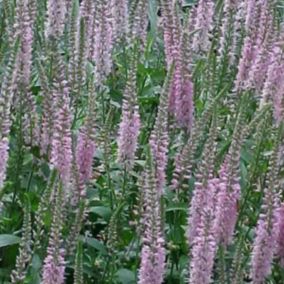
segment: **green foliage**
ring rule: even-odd
[[[20,242],[20,238],[16,236],[12,235],[5,234],[1,234],[0,237],[0,245],[1,249],[3,247],[12,245],[17,244]]]

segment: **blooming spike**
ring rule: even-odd
[[[52,220],[51,230],[47,252],[47,255],[44,261],[42,277],[42,284],[63,284],[64,282],[65,263],[64,258],[65,252],[62,247],[62,233],[61,233],[64,221],[63,222],[62,205],[63,200],[62,197],[63,193],[62,188],[62,184],[60,183],[56,191],[55,202],[56,202],[55,206],[55,210],[53,216],[53,222]]]
[[[127,81],[124,96],[122,111],[122,117],[119,128],[118,147],[118,160],[127,170],[132,169],[134,162],[138,139],[139,132],[140,128],[140,118],[138,110],[137,100],[136,95],[136,73],[137,63],[133,61],[133,65],[129,72],[129,77]]]
[[[238,71],[235,82],[235,91],[239,92],[240,91],[246,89],[248,86],[248,82],[250,69],[252,64],[255,59],[255,49],[254,47],[257,34],[257,29],[259,22],[260,13],[259,12],[259,5],[257,5],[256,0],[248,1],[247,0],[246,19],[245,25],[246,35],[242,49],[240,60],[239,59]]]
[[[214,117],[210,130],[209,136],[202,156],[202,160],[199,166],[198,171],[196,175],[195,187],[191,201],[188,220],[188,225],[187,234],[189,246],[193,244],[197,234],[198,226],[200,223],[202,213],[201,209],[208,205],[206,197],[208,191],[214,191],[218,184],[218,179],[213,179],[213,168],[216,150],[216,140],[218,132],[216,122],[216,118]],[[214,194],[212,192],[212,199]],[[211,207],[213,208],[213,203]]]
[[[79,196],[81,197],[85,196],[85,187],[91,177],[92,169],[93,155],[94,157],[96,147],[95,146],[95,113],[94,111],[95,107],[94,94],[91,92],[89,102],[89,109],[87,118],[84,125],[80,130],[76,150],[76,164],[78,169],[79,175]]]
[[[95,30],[95,35],[93,51],[93,59],[95,62],[95,80],[97,86],[103,86],[106,79],[111,70],[112,65],[111,54],[113,43],[113,35],[110,11],[110,1],[104,0],[97,0],[96,7]]]
[[[238,116],[234,131],[231,145],[228,153],[219,172],[219,181],[220,179],[218,194],[217,192],[216,211],[216,217],[214,221],[214,230],[217,241],[219,243],[226,246],[230,244],[233,238],[235,226],[237,221],[237,203],[240,198],[240,190],[241,190],[239,182],[239,165],[240,161],[241,149],[244,135],[243,126],[244,118],[243,109],[243,105]]]
[[[54,130],[52,138],[51,161],[52,165],[59,171],[61,179],[66,186],[70,180],[71,169],[72,155],[71,145],[72,141],[71,134],[71,116],[69,107],[70,107],[68,92],[67,82],[65,78],[65,73],[64,66],[62,62],[62,58],[56,52],[57,68],[57,78],[55,79],[54,94],[54,106],[55,112],[54,119]]]
[[[277,227],[278,232],[277,241],[277,248],[276,255],[279,259],[280,260],[280,264],[284,269],[284,204],[283,202],[281,206],[277,211]]]
[[[254,48],[255,50],[255,59],[252,64],[249,74],[248,83],[248,87],[254,88],[259,92],[261,91],[263,86],[268,68],[271,63],[269,51],[270,51],[274,44],[270,43],[274,38],[275,34],[273,28],[273,18],[271,14],[271,9],[270,4],[268,0],[264,0],[260,8],[260,13],[259,26],[257,31],[257,35]]]
[[[126,0],[111,0],[112,4],[111,5],[112,13],[112,17],[113,23],[112,21],[113,33],[113,39],[115,43],[119,43],[123,38],[124,40],[128,32],[128,1]]]
[[[278,175],[279,167],[278,162],[279,148],[281,132],[282,127],[280,127],[277,139],[274,148],[270,162],[270,167],[268,177],[268,183],[264,193],[264,197],[261,209],[261,213],[257,224],[255,241],[254,242],[251,263],[251,274],[254,284],[260,284],[264,282],[266,277],[271,273],[271,265],[276,248],[278,232],[279,228],[277,224],[277,209],[279,205],[279,199],[278,194],[279,186]]]
[[[232,39],[232,34],[234,15],[236,11],[237,7],[237,2],[239,1],[233,0],[225,0],[224,2],[223,15],[224,13],[221,28],[220,47],[219,52],[219,56],[223,56],[227,47],[226,48],[226,44],[230,43]]]
[[[65,0],[49,0],[47,4],[47,13],[48,15],[46,29],[46,36],[49,37],[53,37],[57,38],[57,37],[62,35],[63,33],[65,20],[66,12],[66,5]]]
[[[131,44],[134,39],[141,39],[142,45],[144,48],[145,44],[147,35],[148,17],[148,1],[146,0],[138,0],[136,8],[133,13],[133,22],[131,27],[130,28],[130,34],[131,32],[129,39]]]
[[[161,195],[163,191],[166,180],[166,174],[165,172],[167,164],[167,156],[169,140],[168,129],[168,113],[167,111],[169,95],[169,90],[172,78],[173,72],[173,66],[169,71],[166,79],[164,85],[163,90],[160,96],[160,102],[154,128],[151,134],[150,141],[149,141],[153,155],[153,158],[155,162],[156,171],[157,189],[159,194]]]
[[[163,24],[164,42],[165,48],[164,46],[165,51],[167,67],[169,68],[171,65],[173,61],[173,54],[174,42],[173,35],[174,29],[172,9],[171,4],[172,2],[169,0],[161,0],[162,18]]]
[[[8,159],[9,141],[10,128],[11,124],[10,111],[11,104],[15,88],[15,78],[16,80],[15,74],[17,74],[17,67],[16,63],[19,46],[19,42],[17,39],[14,44],[14,48],[12,50],[10,55],[8,64],[4,74],[3,81],[1,88],[0,103],[0,152],[1,156],[0,163],[0,190],[2,189],[6,175],[6,171]]]
[[[142,221],[144,226],[143,235],[143,245],[141,255],[141,262],[138,277],[138,284],[162,284],[165,270],[165,258],[164,239],[161,227],[161,208],[159,195],[156,186],[155,175],[155,171],[150,153],[149,155],[149,159],[146,166],[144,183],[143,196],[144,213],[142,217]]]
[[[210,43],[210,38],[209,33],[210,33],[212,29],[214,12],[215,5],[213,1],[209,0],[199,0],[197,8],[197,12],[195,26],[195,30],[199,31],[194,34],[193,41],[193,50],[198,53],[203,52],[207,52],[209,49],[211,44]]]
[[[65,0],[49,0],[47,4],[47,12],[48,18],[47,16],[46,31],[46,35],[47,37],[51,36],[56,37],[60,36],[63,34],[64,26],[64,22],[66,14],[66,5]]]
[[[24,280],[25,280],[27,272],[31,259],[31,247],[32,243],[31,236],[32,229],[31,226],[31,222],[30,205],[28,204],[25,209],[24,212],[23,230],[22,228],[23,233],[21,239],[19,253],[16,260],[16,269],[12,271],[11,276],[11,281],[13,284],[16,283],[20,283]]]
[[[206,192],[206,198],[205,207],[201,208],[201,217],[200,222],[197,226],[197,234],[193,242],[192,255],[190,266],[190,271],[189,284],[195,284],[200,283],[207,284],[211,283],[211,277],[214,263],[214,259],[216,250],[216,243],[212,224],[214,219],[214,186],[213,188],[209,186],[208,190]]]
[[[89,0],[85,0],[81,2],[80,9],[80,17],[85,19],[84,20],[84,21],[86,29],[85,36],[86,41],[85,43],[86,47],[85,54],[86,52],[88,58],[91,58],[91,45],[93,44],[94,34],[94,27],[95,15],[94,17],[95,11],[95,1]]]

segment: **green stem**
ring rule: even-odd
[[[219,279],[218,283],[222,284],[226,284],[227,283],[226,278],[226,270],[225,253],[225,248],[221,245],[219,248]]]

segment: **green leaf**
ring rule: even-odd
[[[136,160],[135,163],[140,166],[143,167],[145,167],[146,163],[146,161],[144,160]]]
[[[12,245],[17,244],[19,243],[21,239],[19,237],[12,235],[7,234],[3,234],[1,235],[0,236],[0,247],[3,247]]]
[[[91,207],[89,208],[89,212],[94,213],[98,215],[104,219],[104,220],[108,221],[110,219],[111,215],[111,209],[109,207],[101,206],[97,206],[95,207]]]
[[[86,243],[90,246],[94,248],[100,252],[101,254],[106,255],[107,255],[107,251],[103,243],[94,238],[87,237],[87,238],[82,237],[83,240],[85,240]]]
[[[189,207],[185,204],[174,204],[170,206],[166,209],[166,212],[179,211],[183,211],[187,212],[188,208]]]
[[[130,270],[122,268],[123,269],[119,269],[116,273],[116,275],[119,281],[119,283],[126,284],[134,284],[135,282],[135,276],[134,272],[133,272]]]
[[[42,266],[42,262],[39,256],[40,255],[35,254],[33,257],[31,265],[31,272],[27,280],[29,284],[39,284],[41,283],[40,270]]]
[[[117,102],[112,100],[110,102],[111,105],[119,109],[121,109],[121,105]]]
[[[35,271],[39,271],[42,265],[42,262],[38,254],[35,254],[32,259],[32,267]]]

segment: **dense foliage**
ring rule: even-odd
[[[141,284],[184,283],[199,284],[284,283],[284,185],[283,180],[284,150],[284,37],[283,0],[203,0],[195,1],[159,0],[0,0],[0,250],[0,283],[61,284],[106,283]]]

